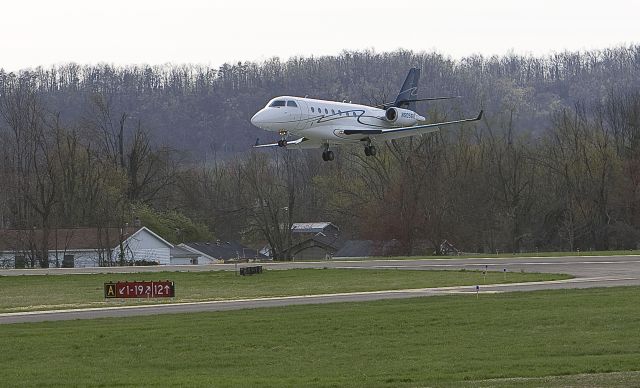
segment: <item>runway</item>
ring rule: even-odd
[[[443,295],[528,291],[554,289],[604,287],[640,285],[640,256],[573,256],[569,257],[554,257],[450,259],[408,260],[361,260],[309,262],[261,263],[265,269],[321,268],[412,270],[484,270],[508,272],[533,272],[564,273],[575,275],[574,279],[555,281],[526,283],[483,285],[477,291],[475,286],[448,287],[299,296],[222,301],[135,306],[129,306],[0,314],[0,324],[31,322],[135,316],[260,308],[295,305],[369,301],[387,299],[397,299]],[[107,272],[115,273],[138,272],[236,270],[234,263],[202,266],[124,267],[67,269],[1,270],[0,275],[10,276],[25,275],[102,273]]]

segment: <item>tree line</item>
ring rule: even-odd
[[[292,222],[330,221],[339,226],[347,238],[399,241],[399,254],[438,253],[444,239],[463,251],[476,252],[637,248],[639,226],[640,153],[638,146],[640,123],[640,46],[586,52],[564,53],[542,58],[511,55],[487,58],[476,56],[454,61],[436,53],[392,52],[346,52],[334,57],[274,59],[261,63],[227,64],[215,70],[200,66],[123,67],[66,65],[49,69],[28,69],[16,74],[0,71],[0,227],[53,229],[71,226],[121,226],[140,216],[168,233],[171,241],[213,238],[241,240],[254,247],[269,244],[276,259],[287,259]],[[376,104],[392,100],[409,66],[422,67],[421,95],[465,95],[461,101],[426,105],[429,120],[451,119],[486,109],[484,120],[424,136],[387,142],[375,157],[365,157],[360,147],[338,149],[335,163],[323,163],[315,151],[250,151],[248,145],[265,134],[249,125],[248,118],[273,95],[292,94]]]
[[[631,46],[581,52],[564,52],[542,57],[515,55],[485,57],[477,55],[455,60],[438,53],[402,51],[383,53],[368,51],[345,52],[336,56],[293,58],[286,61],[274,57],[261,63],[245,62],[223,65],[217,68],[197,65],[126,66],[69,64],[45,68],[25,69],[14,74],[0,69],[0,93],[4,94],[17,83],[30,87],[46,101],[47,108],[58,113],[65,122],[77,122],[93,109],[92,96],[98,95],[107,100],[115,112],[126,112],[132,117],[143,122],[156,143],[191,151],[194,158],[232,155],[244,151],[259,137],[267,139],[267,135],[250,124],[249,118],[272,97],[283,94],[372,104],[393,101],[409,68],[415,66],[422,68],[420,96],[460,95],[465,97],[456,103],[438,105],[452,113],[475,111],[480,107],[494,113],[517,109],[513,117],[516,131],[540,131],[547,128],[551,113],[561,107],[571,107],[577,101],[589,101],[602,98],[611,90],[634,90],[639,84],[640,45]]]

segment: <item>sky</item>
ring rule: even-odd
[[[225,63],[243,61],[263,61],[276,56],[284,60],[294,56],[336,55],[345,50],[373,50],[383,52],[404,49],[416,51],[433,51],[457,59],[474,54],[488,55],[512,53],[530,55],[548,55],[556,52],[607,48],[640,42],[640,1],[636,0],[498,0],[382,1],[378,0],[258,1],[234,0],[217,1],[195,0],[115,0],[103,1],[81,0],[3,0],[0,15],[0,67],[8,71],[69,63],[89,64],[106,63],[120,65],[136,64],[195,63],[217,67]]]

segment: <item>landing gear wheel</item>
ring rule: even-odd
[[[371,156],[376,155],[376,150],[375,146],[371,146],[373,145],[369,146],[365,146],[365,155],[367,156]]]
[[[283,140],[279,140],[277,143],[279,147],[285,147],[287,143],[286,140],[282,139]]]
[[[334,155],[333,151],[327,150],[325,151],[323,151],[322,156],[323,161],[333,161],[334,159]]]

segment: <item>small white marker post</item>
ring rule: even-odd
[[[485,264],[485,269],[483,273],[484,277],[484,284],[486,284],[486,276],[488,268],[487,264],[486,266]]]
[[[476,285],[476,296],[478,300],[479,297],[479,287],[480,289],[479,285]]]
[[[506,280],[506,275],[507,269],[505,268],[503,269],[504,277],[505,282]]]

